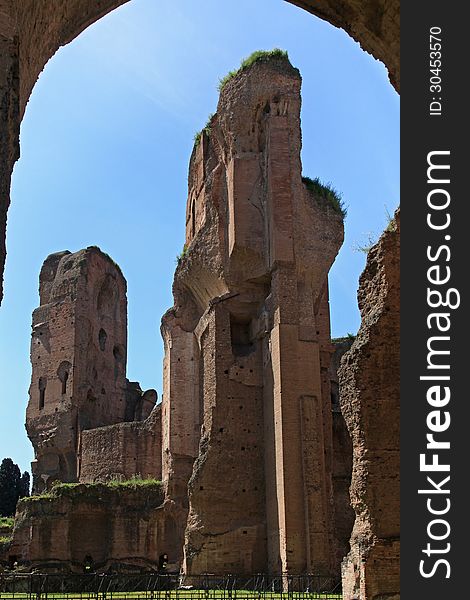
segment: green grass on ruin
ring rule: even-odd
[[[205,133],[209,138],[211,134],[211,123],[213,116],[214,118],[214,113],[211,113],[208,117],[208,118],[205,125],[202,130],[198,131],[194,136],[194,148],[198,147],[201,141],[203,133]]]
[[[162,482],[154,478],[148,478],[144,479],[137,476],[126,480],[113,479],[106,482],[86,483],[64,483],[60,482],[55,484],[51,489],[51,493],[57,492],[59,493],[64,490],[74,489],[80,486],[85,486],[86,489],[97,489],[103,487],[111,489],[135,489],[157,487],[162,487]]]
[[[256,62],[266,61],[273,58],[283,58],[288,60],[288,55],[287,51],[277,48],[269,51],[259,50],[255,51],[249,56],[242,60],[239,68],[231,71],[219,80],[218,90],[221,92],[229,81],[230,81],[240,73],[248,68]]]
[[[0,536],[0,554],[6,552],[9,548],[13,539],[12,536]]]
[[[254,51],[252,54],[242,60],[238,69],[232,70],[219,80],[218,89],[220,93],[228,82],[255,63],[269,60],[275,58],[281,58],[289,60],[287,51],[275,47],[274,49],[269,51],[261,50]],[[198,147],[201,141],[204,132],[209,138],[211,134],[211,123],[214,113],[210,114],[204,127],[194,135],[194,148]]]
[[[9,546],[12,540],[12,536],[14,525],[14,517],[0,517],[0,526],[3,531],[3,535],[0,535],[0,552],[4,551],[5,548]]]
[[[86,483],[68,483],[58,482],[53,485],[50,491],[37,495],[35,495],[22,499],[22,502],[35,502],[55,499],[69,492],[80,491],[91,492],[95,491],[98,492],[102,490],[120,491],[135,490],[162,490],[162,481],[152,478],[143,479],[139,477],[134,477],[127,480],[122,480],[114,479],[106,482]]]
[[[177,255],[176,259],[176,263],[177,265],[187,256],[188,250],[188,246],[185,244],[184,243],[183,249],[181,253]]]
[[[309,177],[302,177],[302,181],[311,193],[325,201],[326,205],[330,207],[344,219],[347,214],[347,208],[342,198],[342,194],[335,189],[330,183],[322,183],[318,177],[313,179]]]

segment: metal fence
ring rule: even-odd
[[[33,600],[109,600],[116,599],[193,600],[300,600],[315,599],[342,600],[340,584],[336,579],[314,575],[303,575],[299,576],[281,575],[276,576],[260,574],[249,577],[242,577],[230,575],[220,576],[208,574],[197,576],[187,576],[151,573],[134,575],[124,574],[28,574],[4,573],[0,576],[0,600],[16,599]]]

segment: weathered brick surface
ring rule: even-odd
[[[400,215],[397,211],[393,226],[388,229],[369,253],[365,270],[361,277],[358,296],[362,320],[361,328],[350,351],[344,356],[340,370],[341,406],[353,442],[353,468],[350,495],[356,516],[351,539],[351,550],[343,565],[343,589],[345,600],[358,597],[362,600],[399,597],[400,495],[399,462],[399,411],[400,407],[399,384],[400,378],[399,365],[400,231]]]
[[[191,156],[186,229],[187,251],[177,267],[174,284],[175,307],[164,317],[163,328],[167,349],[163,419],[170,418],[169,432],[163,434],[163,456],[173,466],[169,476],[168,490],[174,478],[187,485],[188,470],[177,476],[176,448],[190,442],[184,456],[197,456],[189,484],[189,510],[184,567],[189,573],[275,571],[334,573],[336,561],[332,475],[333,434],[329,368],[331,353],[327,275],[343,238],[342,216],[306,188],[301,178],[300,147],[300,75],[285,58],[273,58],[255,63],[228,82],[221,92],[217,112],[210,122],[210,134],[203,133]],[[198,376],[192,381],[176,361],[179,354]],[[193,431],[201,427],[199,454],[195,454]]]
[[[16,34],[14,21],[9,15],[6,8],[0,4],[0,304],[3,297],[3,274],[6,255],[6,229],[7,213],[10,202],[10,194],[11,176],[14,164],[19,157],[19,129],[20,125],[19,82],[18,38]]]
[[[338,0],[287,0],[298,6],[343,29],[359,43],[363,49],[381,61],[387,66],[391,83],[399,92],[400,86],[400,0],[348,0],[339,2]]]
[[[84,431],[82,431],[79,478],[84,483],[113,480],[127,480],[137,477],[143,479],[162,479],[161,457],[161,404],[153,410],[149,417],[143,421],[126,422]]]
[[[352,464],[352,443],[343,414],[340,407],[340,393],[338,377],[338,371],[341,359],[350,348],[353,342],[352,338],[334,342],[335,351],[332,356],[329,371],[331,386],[332,425],[333,429],[333,471],[332,476],[335,522],[336,557],[338,565],[349,551],[350,547],[349,543],[355,516],[354,512],[351,506],[349,490],[351,482]]]
[[[145,454],[156,457],[160,450],[159,419],[141,426],[130,426],[114,439],[96,434],[83,438],[81,432],[117,423],[144,419],[156,402],[156,393],[149,390],[144,395],[137,384],[130,384],[126,378],[127,336],[127,313],[126,282],[119,268],[110,258],[94,246],[72,254],[67,251],[50,255],[43,265],[40,276],[40,305],[33,313],[31,349],[32,377],[26,419],[27,431],[35,450],[35,460],[33,464],[33,488],[36,493],[48,488],[54,481],[75,482],[79,479],[81,454],[84,450],[87,480],[93,479],[91,463],[100,477],[104,473],[95,464],[101,458],[99,454],[92,458],[92,448],[99,447],[98,438],[110,451],[109,442],[123,443],[130,429],[136,432],[134,455],[130,446],[126,449],[127,457],[115,460],[116,473],[120,469],[129,475],[138,474],[138,469],[132,472],[131,464],[147,469]],[[110,468],[115,451],[106,459]],[[141,464],[137,465],[137,452],[144,452],[139,458]],[[159,472],[157,461],[151,471]]]
[[[162,336],[164,340],[165,352],[163,371],[162,419],[164,424],[162,431],[162,476],[167,485],[168,495],[187,506],[187,484],[191,473],[194,460],[198,454],[201,420],[199,397],[199,351],[193,331],[187,329],[187,325],[175,315],[174,311],[169,310],[162,319]]]
[[[79,485],[71,489],[65,489],[49,497],[20,501],[17,512],[14,541],[8,552],[32,568],[39,566],[43,569],[47,567],[83,572],[83,564],[86,556],[91,556],[97,569],[116,568],[117,564],[126,565],[130,568],[156,568],[160,554],[168,552],[170,561],[175,560],[173,542],[175,525],[171,512],[164,505],[164,495],[162,487],[156,485],[122,489],[110,489],[102,485]]]
[[[119,269],[112,260],[94,246],[74,254],[64,252],[51,255],[46,260],[40,273],[40,305],[33,313],[31,348],[32,376],[26,419],[27,431],[35,449],[34,476],[33,487],[36,492],[41,491],[55,480],[70,482],[77,481],[78,473],[77,456],[80,450],[82,430],[123,421],[126,407],[125,397],[126,383],[125,372],[127,345],[127,313],[126,282]]]

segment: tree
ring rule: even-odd
[[[30,475],[26,470],[22,475],[20,479],[18,491],[19,500],[20,499],[24,497],[28,497],[30,494]]]
[[[8,517],[14,515],[16,510],[16,505],[20,497],[29,495],[29,488],[30,478],[29,473],[24,472],[22,476],[19,467],[13,462],[11,458],[4,458],[0,466],[0,516]]]

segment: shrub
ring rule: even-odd
[[[308,190],[318,197],[326,201],[327,205],[331,207],[336,212],[341,215],[344,220],[347,214],[347,208],[342,198],[342,196],[330,183],[324,184],[320,181],[318,177],[313,179],[309,177],[302,177],[302,180]]]
[[[366,235],[367,237],[365,243],[356,243],[354,246],[354,250],[361,253],[368,254],[372,247],[378,242],[380,235],[369,231]],[[385,206],[385,211],[386,225],[383,232],[392,232],[396,231],[397,225],[393,215],[389,211]]]
[[[288,59],[288,55],[287,51],[276,48],[270,51],[258,50],[254,52],[249,56],[242,60],[239,68],[231,71],[219,80],[218,89],[220,93],[228,82],[242,71],[248,68],[256,62],[266,60],[273,58],[283,58]]]
[[[385,206],[386,220],[387,225],[386,223],[385,231],[390,232],[396,231],[396,223],[394,217]]]
[[[0,553],[2,553],[8,551],[12,541],[12,537],[6,537],[0,536]]]
[[[367,239],[365,243],[362,244],[358,243],[354,246],[354,250],[361,253],[368,254],[372,247],[376,244],[378,240],[378,236],[373,234],[370,231],[367,235]]]

